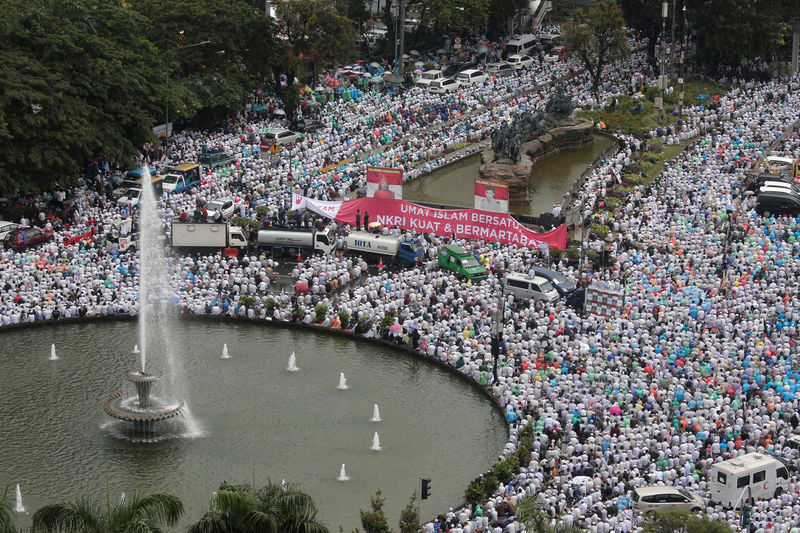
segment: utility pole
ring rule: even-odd
[[[170,130],[169,126],[168,105],[169,74],[169,54],[165,59],[165,125],[164,123],[165,131],[165,142],[168,147],[168,141]],[[204,41],[188,45],[175,47],[174,49],[168,50],[168,54],[175,51],[208,44],[212,41],[206,40]]]
[[[670,45],[670,57],[669,61],[670,67],[670,77],[673,77],[676,72],[675,58],[676,52],[675,48],[676,38],[676,6],[677,0],[673,0],[672,5],[672,27]]]
[[[658,116],[659,124],[663,123],[664,116],[663,109],[663,101],[665,81],[665,65],[666,59],[665,55],[666,47],[666,22],[668,15],[668,4],[667,0],[662,1],[662,30],[661,39],[660,62],[659,91],[659,95],[655,103],[655,106],[658,110]]]
[[[404,46],[405,22],[406,0],[400,0],[399,21],[399,53],[398,57],[399,65],[399,75],[404,76],[404,67],[403,62]]]
[[[682,115],[684,100],[684,88],[685,66],[686,45],[687,35],[686,6],[686,0],[685,0],[682,8],[683,18],[683,36],[681,40],[680,61],[680,75],[679,82],[680,86],[679,99],[679,117],[682,121]]]

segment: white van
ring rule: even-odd
[[[456,77],[456,79],[462,87],[466,87],[470,86],[474,84],[485,82],[488,80],[488,76],[483,72],[479,70],[474,69],[470,69],[462,72]]]
[[[518,298],[526,300],[540,300],[552,302],[559,298],[559,293],[551,283],[546,279],[539,276],[529,277],[527,274],[510,272],[506,274],[504,282],[504,293],[511,294]]]
[[[754,452],[739,457],[714,464],[709,471],[710,500],[729,508],[739,507],[743,502],[753,502],[759,499],[777,497],[789,488],[789,472],[787,466],[779,459],[769,455]]]
[[[534,50],[536,43],[536,38],[530,34],[525,34],[508,41],[504,49],[506,57],[512,55],[524,55]]]

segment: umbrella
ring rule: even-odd
[[[423,72],[423,70],[418,68],[419,69],[414,70],[414,73],[417,74],[422,74]]]
[[[402,84],[404,80],[402,76],[399,75],[394,73],[391,73],[383,77],[384,81],[388,83],[397,85]]]
[[[295,286],[295,291],[299,293],[307,293],[308,291],[308,286],[307,284],[302,282],[298,282]]]
[[[414,66],[418,67],[422,67],[424,64],[424,62],[422,61],[416,61],[414,64]]]
[[[379,63],[375,62],[372,62],[368,65],[374,68],[381,68],[381,65]]]
[[[614,416],[619,416],[621,413],[621,409],[618,405],[614,405],[609,409],[609,413]]]
[[[378,228],[382,225],[378,222],[371,222],[369,225],[369,227],[373,229]]]
[[[445,49],[439,48],[441,49],[437,49],[436,52],[438,54],[445,54],[447,53]]]
[[[419,56],[421,55],[420,52],[414,49],[409,52],[410,55],[415,56]]]
[[[404,60],[410,59],[410,56],[407,54],[403,54],[402,57],[403,61]]]
[[[369,79],[369,78],[373,77],[371,76],[373,75],[367,72],[363,74],[364,77]]]
[[[487,53],[488,51],[487,45],[481,44],[476,48],[477,53],[481,54],[482,53]]]
[[[327,86],[332,87],[338,87],[342,85],[342,81],[340,79],[331,77],[327,77],[325,80],[324,84]]]
[[[402,330],[402,326],[398,324],[392,324],[389,329],[392,331],[398,331]]]

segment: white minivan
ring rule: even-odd
[[[504,282],[504,293],[511,294],[517,298],[528,300],[541,300],[551,302],[556,301],[559,297],[559,293],[551,283],[545,278],[538,276],[529,277],[527,274],[510,272],[506,274]]]
[[[429,86],[432,82],[444,79],[443,72],[440,70],[431,69],[423,73],[419,80],[416,81],[416,85],[423,86]]]
[[[728,508],[737,508],[745,502],[753,502],[759,499],[765,499],[777,497],[789,488],[789,471],[786,464],[777,458],[770,455],[753,452],[731,459],[713,464],[709,471],[709,477],[710,499]]]
[[[473,69],[469,69],[459,73],[456,79],[462,87],[466,87],[470,86],[474,84],[486,82],[488,80],[488,76],[482,71]]]
[[[536,38],[531,34],[525,34],[509,40],[504,49],[506,56],[515,55],[523,55],[533,51],[536,45]]]

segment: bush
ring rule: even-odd
[[[346,328],[349,324],[350,320],[350,315],[347,311],[343,310],[341,310],[338,314],[339,319],[341,323],[342,328]]]
[[[592,233],[593,233],[599,237],[605,239],[611,229],[607,226],[602,224],[592,224],[590,229]]]
[[[474,481],[469,485],[465,491],[464,498],[466,502],[474,507],[483,500],[483,489],[480,481]]]
[[[266,217],[268,213],[269,210],[267,206],[262,205],[256,207],[256,214],[258,219],[262,219]]]
[[[231,219],[231,225],[236,226],[241,226],[242,228],[246,228],[249,226],[259,230],[261,226],[261,222],[257,220],[253,220],[245,217],[236,216]]]
[[[325,318],[328,312],[328,307],[322,304],[318,304],[315,308],[315,312],[316,322],[322,322]]]
[[[494,466],[492,473],[496,478],[499,482],[505,485],[513,479],[513,469],[511,465],[508,461],[501,461]]]
[[[276,307],[280,307],[280,305],[277,301],[272,298],[267,298],[264,304],[267,316],[272,317],[273,314]]]
[[[380,329],[382,333],[386,333],[391,326],[395,324],[395,317],[391,315],[385,315],[380,322]]]
[[[256,302],[254,297],[243,295],[238,298],[238,302],[240,306],[244,306],[245,308],[250,309],[254,308]]]
[[[484,477],[481,482],[481,486],[483,493],[484,499],[488,499],[497,491],[499,482],[496,476],[492,473]]]
[[[612,196],[607,196],[603,199],[607,207],[613,210],[620,206],[622,204],[622,200],[619,198]]]

